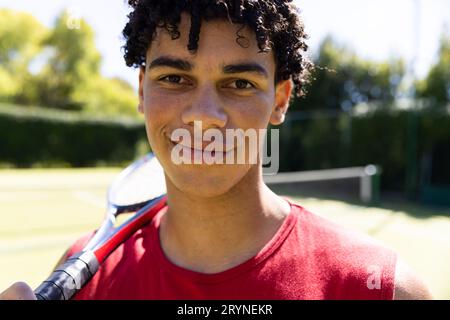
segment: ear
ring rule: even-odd
[[[279,82],[276,86],[275,99],[275,105],[274,105],[270,119],[270,123],[273,125],[279,125],[283,123],[285,119],[285,115],[287,112],[289,106],[290,98],[293,88],[293,83],[290,79]]]
[[[138,112],[143,113],[144,113],[144,95],[143,90],[144,86],[145,70],[145,66],[141,66],[140,68],[139,75],[139,86],[138,93],[139,97]]]

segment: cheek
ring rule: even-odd
[[[147,125],[154,129],[157,129],[163,127],[176,118],[179,114],[178,110],[182,110],[183,99],[166,94],[161,93],[156,90],[149,90],[150,94],[145,95],[144,100],[144,109]]]
[[[269,96],[263,95],[259,95],[261,96],[256,96],[236,102],[230,105],[229,111],[230,115],[230,118],[234,119],[234,127],[243,128],[266,128],[268,124],[274,101]]]
[[[144,94],[144,101],[143,105],[144,107],[145,123],[148,140],[153,151],[157,154],[161,152],[164,148],[164,140],[162,139],[173,123],[178,115],[177,108],[181,108],[179,99],[176,99],[166,94],[164,95],[156,91],[148,90],[149,94]]]

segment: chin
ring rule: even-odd
[[[210,198],[221,196],[229,192],[241,181],[248,171],[243,168],[237,168],[234,166],[219,166],[215,168],[212,166],[197,166],[189,165],[187,166],[176,166],[166,171],[168,177],[176,188],[186,194],[197,197]]]

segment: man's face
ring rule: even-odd
[[[248,174],[256,174],[255,166],[259,164],[174,164],[172,152],[179,141],[173,141],[172,133],[177,129],[187,129],[192,135],[191,145],[194,146],[194,121],[201,121],[202,130],[217,129],[225,136],[226,129],[266,129],[269,122],[280,124],[282,115],[286,108],[291,90],[290,80],[285,82],[275,88],[274,83],[275,64],[273,53],[259,53],[254,33],[246,28],[238,32],[244,36],[248,46],[242,47],[236,41],[238,27],[225,20],[218,20],[202,23],[197,52],[193,54],[187,50],[188,37],[190,26],[190,15],[183,14],[179,29],[181,37],[173,41],[166,30],[160,28],[147,53],[145,70],[141,68],[139,93],[140,99],[140,109],[144,112],[148,139],[153,151],[163,166],[168,179],[168,187],[175,187],[183,192],[207,197],[220,195],[227,192]],[[224,141],[224,150],[238,147]],[[203,149],[209,143],[204,141]],[[193,155],[196,150],[189,150]]]

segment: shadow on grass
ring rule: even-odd
[[[364,204],[359,197],[359,186],[350,184],[334,183],[329,183],[324,186],[323,182],[315,184],[308,183],[308,187],[303,183],[273,184],[269,185],[269,188],[276,193],[283,196],[303,198],[313,198],[325,200],[341,201],[350,205],[385,209],[394,212],[402,212],[412,217],[420,219],[425,219],[438,216],[450,217],[450,207],[424,205],[407,199],[399,193],[386,192],[381,194],[379,203],[370,205]]]

